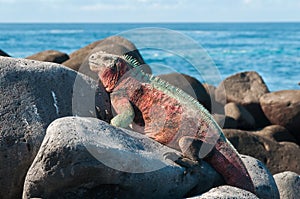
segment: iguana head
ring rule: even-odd
[[[126,60],[124,56],[120,56],[99,51],[100,52],[93,53],[89,58],[89,66],[92,71],[98,72],[98,76],[103,84],[107,91],[108,92],[112,92],[121,77],[127,72],[133,68],[133,66]]]

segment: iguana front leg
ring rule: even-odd
[[[199,140],[189,136],[184,136],[179,140],[179,144],[178,142],[181,151],[184,157],[188,158],[194,161],[198,161],[200,160],[199,155],[200,148],[202,144],[202,141]]]
[[[117,114],[111,121],[111,124],[114,126],[119,127],[126,128],[132,123],[135,116],[134,110],[129,100],[125,97],[117,98],[119,97],[113,97],[112,95],[112,105],[114,109]]]
[[[179,143],[180,151],[182,152],[182,156],[178,156],[177,154],[169,153],[164,154],[165,156],[165,158],[170,159],[181,166],[189,168],[191,164],[192,165],[194,165],[196,163],[201,163],[201,159],[199,155],[200,149],[202,145],[203,142],[201,140],[191,136],[182,136],[184,137],[180,138]]]
[[[200,150],[203,143],[204,142],[199,139],[191,136],[183,136],[179,141],[179,146],[182,153],[182,156],[178,155],[177,154],[173,152],[165,153],[164,155],[166,159],[170,159],[171,160],[177,164],[187,169],[185,173],[193,173],[195,168],[197,170],[201,164]],[[212,152],[211,152],[206,156],[210,156]]]
[[[200,156],[200,150],[203,144],[203,141],[195,137],[189,136],[182,136],[184,137],[180,138],[179,143],[178,143],[183,156],[181,157],[175,154],[171,154],[169,153],[165,154],[165,157],[172,160],[176,163],[184,167],[188,168],[192,167],[196,164],[201,164],[201,159],[203,158],[205,158]],[[213,148],[205,157],[209,157],[213,154],[213,150],[215,150]]]

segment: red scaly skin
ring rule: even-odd
[[[133,66],[120,57],[114,55],[101,53],[90,56],[90,68],[94,71],[98,72],[99,77],[108,92],[111,92],[111,98],[112,104],[117,114],[120,118],[113,119],[116,126],[122,126],[123,122],[127,125],[131,123],[134,130],[147,135],[157,141],[163,144],[183,152],[184,153],[183,149],[179,145],[180,139],[186,136],[200,140],[205,144],[211,148],[210,155],[204,158],[209,163],[222,175],[227,184],[245,189],[255,193],[254,186],[247,170],[237,152],[225,137],[220,129],[214,121],[209,123],[205,118],[201,117],[202,108],[197,108],[201,110],[196,110],[184,102],[179,100],[171,94],[156,86],[154,82],[140,75],[141,77],[135,73],[129,72],[134,70]],[[132,116],[132,120],[128,119],[126,114]]]

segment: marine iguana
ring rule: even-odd
[[[135,59],[127,55],[121,56],[106,53],[100,51],[93,54],[89,57],[89,65],[91,70],[98,73],[99,78],[111,96],[111,103],[117,115],[111,120],[111,124],[118,127],[126,128],[131,125],[132,129],[148,136],[161,143],[177,150],[181,151],[184,156],[194,161],[200,161],[202,159],[211,164],[223,177],[227,184],[241,188],[255,193],[254,186],[251,178],[237,151],[225,137],[221,129],[210,114],[200,103],[180,89],[173,86],[157,77],[145,73],[141,70],[140,65]],[[184,166],[184,162],[178,160],[177,162]]]

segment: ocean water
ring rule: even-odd
[[[300,82],[300,23],[179,23],[115,24],[90,24],[0,24],[0,49],[15,57],[25,57],[44,50],[53,49],[68,53],[72,52],[90,43],[110,36],[119,34],[126,37],[134,42],[140,50],[146,62],[150,64],[155,75],[170,72],[179,72],[191,75],[203,82],[207,82],[216,85],[223,79],[230,75],[244,71],[257,71],[263,78],[271,91],[291,89],[300,89],[298,82]]]

